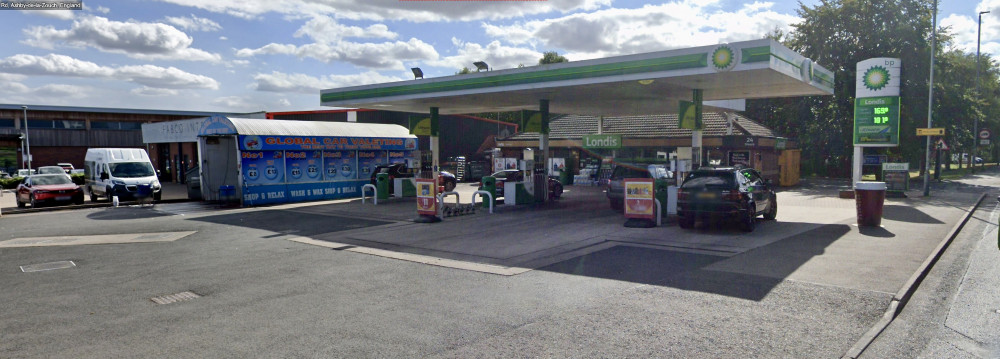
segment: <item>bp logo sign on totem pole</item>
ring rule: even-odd
[[[899,112],[900,76],[901,60],[897,58],[874,58],[857,63],[854,126],[854,145],[869,147],[890,147],[899,145]]]

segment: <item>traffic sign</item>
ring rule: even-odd
[[[945,128],[916,128],[916,136],[943,136],[945,133]]]
[[[943,139],[939,139],[936,144],[936,149],[946,151],[950,149],[949,148],[945,141]]]
[[[991,132],[989,129],[983,128],[982,130],[981,128],[978,134],[978,135],[980,139],[990,139],[991,137]]]

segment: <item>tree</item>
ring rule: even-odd
[[[473,72],[467,67],[463,67],[462,69],[455,73],[456,75],[469,74]]]
[[[890,156],[917,161],[923,147],[918,145],[915,130],[922,118],[926,122],[927,81],[931,22],[930,0],[827,0],[812,8],[802,4],[797,12],[803,21],[795,25],[784,44],[835,73],[834,95],[798,98],[748,101],[748,116],[760,116],[770,119],[768,124],[797,138],[803,150],[803,170],[815,169],[816,173],[845,177],[850,175],[850,160],[853,154],[853,113],[856,63],[866,59],[877,57],[897,57],[902,59],[901,105],[901,146],[887,149]],[[943,41],[948,36],[939,34]],[[788,123],[780,125],[782,118]]]
[[[539,65],[548,64],[566,62],[570,61],[565,57],[560,55],[555,51],[548,51],[543,53],[543,57],[538,62]]]

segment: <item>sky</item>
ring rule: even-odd
[[[0,104],[14,104],[230,112],[331,110],[320,105],[319,90],[414,79],[410,67],[420,67],[427,78],[452,75],[476,61],[486,61],[494,70],[535,65],[544,51],[555,51],[572,61],[758,39],[777,29],[790,33],[792,25],[802,20],[796,14],[800,1],[758,2],[727,0],[691,0],[656,2],[625,0],[519,0],[497,1],[373,0],[129,0],[125,1],[83,0],[83,10],[0,10]],[[976,49],[977,12],[993,10],[983,16],[982,53],[1000,55],[1000,0],[940,0],[938,26],[949,27],[955,36],[955,47],[974,53]],[[802,0],[803,6],[816,6],[819,0]]]

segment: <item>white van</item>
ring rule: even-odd
[[[161,185],[157,178],[157,173],[150,161],[148,154],[144,149],[126,148],[94,148],[87,151],[84,164],[85,187],[90,194],[91,201],[97,201],[97,197],[105,197],[109,199],[117,195],[121,199],[136,199],[140,186],[149,186],[152,191],[153,200],[157,201],[161,199]]]

